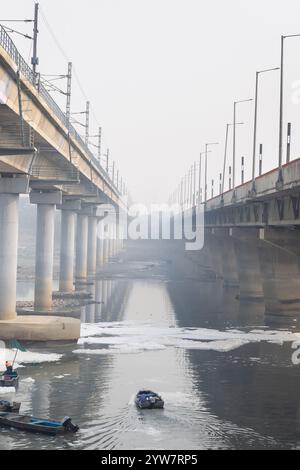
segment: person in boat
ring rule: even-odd
[[[12,377],[16,377],[17,375],[17,374],[13,369],[13,364],[8,361],[5,362],[6,370],[3,375],[6,376]]]

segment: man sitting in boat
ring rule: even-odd
[[[5,362],[6,370],[3,375],[6,376],[12,377],[16,377],[17,375],[17,374],[14,370],[13,372],[13,367],[12,363],[11,363],[8,361]]]

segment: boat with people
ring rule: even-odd
[[[11,364],[8,360],[5,364],[6,369],[4,373],[0,377],[0,387],[17,387],[18,385],[19,377],[17,371],[13,370],[14,363]]]
[[[154,392],[149,390],[142,390],[137,393],[135,400],[135,403],[138,408],[143,409],[160,409],[164,408],[164,402],[161,396]]]
[[[0,378],[0,387],[17,387],[19,382],[19,377],[17,373],[14,374],[16,375],[8,375],[4,373]]]
[[[0,425],[5,427],[12,428],[35,433],[39,433],[51,435],[56,435],[70,433],[76,433],[79,429],[79,427],[73,424],[71,418],[65,417],[61,422],[57,421],[42,419],[20,414],[8,412],[0,412]]]

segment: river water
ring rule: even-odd
[[[80,427],[78,434],[65,437],[48,437],[28,434],[14,430],[0,429],[0,449],[203,449],[298,448],[300,441],[300,381],[299,366],[293,366],[291,345],[296,336],[296,329],[283,323],[276,326],[266,324],[262,303],[241,304],[236,298],[235,289],[224,290],[221,280],[214,280],[207,275],[195,276],[179,245],[169,243],[143,243],[129,244],[126,252],[118,259],[106,266],[94,287],[94,296],[103,303],[86,307],[82,311],[82,337],[78,344],[65,344],[25,345],[30,351],[63,354],[59,362],[28,364],[19,370],[21,377],[19,389],[15,394],[6,394],[3,398],[22,401],[22,411],[39,417],[60,418],[69,415]],[[165,404],[165,410],[139,411],[134,404],[134,395],[140,388],[149,388],[162,394]],[[19,298],[30,300],[33,291],[30,283],[18,283]]]

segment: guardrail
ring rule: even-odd
[[[68,128],[70,134],[82,148],[96,167],[107,184],[109,184],[115,191],[119,195],[121,195],[120,191],[115,185],[107,173],[103,168],[97,158],[96,158],[75,129],[69,122],[65,113],[60,108],[53,98],[43,85],[44,84],[39,84],[38,91],[41,96],[46,102],[50,108],[63,125]],[[3,48],[6,51],[17,66],[19,71],[36,87],[35,77],[31,68],[24,59],[19,52],[13,41],[1,24],[0,27],[0,44]]]

